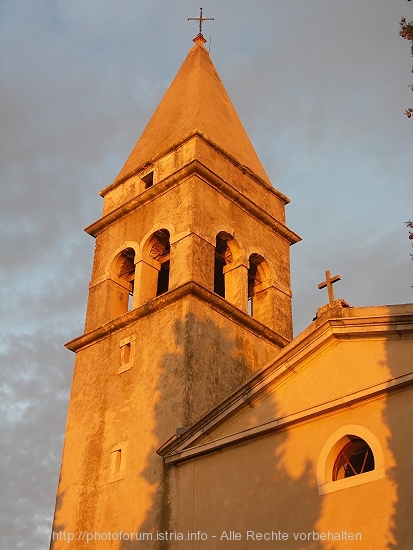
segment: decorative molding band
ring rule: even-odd
[[[165,463],[173,464],[197,456],[219,450],[227,446],[238,444],[253,438],[259,437],[267,433],[277,431],[296,424],[304,422],[316,417],[323,416],[330,413],[353,405],[360,402],[370,400],[382,395],[404,388],[413,384],[413,372],[401,376],[347,395],[297,412],[251,428],[190,448],[185,448],[202,435],[207,434],[211,426],[206,425],[202,427],[189,438],[186,431],[182,438],[181,446],[178,439],[168,442],[157,451],[164,459]]]
[[[124,204],[101,218],[85,228],[85,232],[95,237],[100,233],[119,219],[154,199],[193,175],[197,175],[218,190],[225,196],[231,200],[236,201],[239,206],[253,215],[260,221],[274,230],[290,244],[294,244],[302,240],[297,234],[292,231],[283,223],[273,217],[240,192],[227,182],[218,176],[202,163],[197,160],[192,160],[191,162],[144,192],[138,195]]]
[[[220,296],[191,281],[161,295],[107,323],[66,343],[65,347],[70,350],[76,352],[91,345],[97,341],[106,338],[128,326],[139,319],[159,311],[187,296],[194,296],[209,304],[210,308],[248,329],[257,336],[272,344],[279,350],[290,342],[285,338],[242,311]]]
[[[143,163],[121,178],[117,179],[111,184],[98,193],[102,197],[129,179],[152,166],[157,161],[174,151],[175,151],[195,137],[202,139],[206,143],[226,158],[236,167],[266,188],[279,198],[287,205],[291,200],[285,195],[276,189],[268,182],[256,174],[248,167],[242,164],[232,155],[213,141],[205,134],[199,130],[195,130],[188,134],[176,143],[162,151],[147,162]]]

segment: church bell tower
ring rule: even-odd
[[[103,216],[85,229],[96,241],[84,334],[65,344],[76,356],[51,544],[52,549],[68,548],[62,533],[73,534],[70,548],[134,548],[107,538],[107,533],[154,533],[174,527],[169,505],[173,490],[167,466],[155,451],[169,439],[205,415],[277,354],[292,338],[289,246],[300,238],[285,226],[285,206],[289,200],[271,185],[204,46],[200,34],[115,181],[100,193],[103,198]],[[162,548],[155,540],[144,548]]]

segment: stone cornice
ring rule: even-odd
[[[154,199],[193,175],[197,175],[218,190],[224,195],[235,202],[242,208],[252,214],[259,220],[266,225],[270,227],[288,242],[293,244],[301,240],[299,236],[282,223],[270,215],[224,180],[218,176],[198,160],[194,160],[173,174],[161,181],[144,193],[138,195],[132,199],[87,227],[84,229],[87,233],[95,237],[101,232],[114,223],[119,219]]]
[[[249,315],[240,310],[218,295],[206,289],[194,282],[188,282],[181,286],[147,302],[141,306],[128,312],[121,316],[107,323],[66,343],[65,347],[72,351],[77,352],[93,344],[97,341],[101,340],[110,336],[149,314],[153,314],[190,295],[202,300],[208,304],[210,308],[239,324],[259,337],[269,342],[279,349],[287,345],[290,342],[282,336],[273,331]]]
[[[205,436],[214,425],[229,414],[230,410],[222,411],[219,417],[215,418],[213,423],[207,424],[201,426],[195,425],[198,429],[185,431],[181,436],[167,442],[157,450],[157,453],[164,457],[165,463],[173,464],[199,456],[207,453],[214,452],[228,446],[238,444],[257,437],[301,423],[320,416],[325,415],[360,402],[370,400],[389,393],[413,385],[413,372],[383,382],[352,393],[314,406],[273,420],[226,436],[214,439],[211,437],[210,441],[204,442],[197,445],[196,440],[201,436]],[[250,397],[245,397],[242,402],[243,405]]]
[[[248,167],[242,164],[232,155],[209,138],[202,132],[195,130],[187,135],[170,147],[162,151],[148,161],[138,166],[132,171],[121,178],[116,179],[114,182],[99,192],[99,195],[103,197],[108,193],[132,177],[136,175],[170,153],[176,150],[195,137],[197,137],[201,139],[226,158],[235,166],[245,173],[279,198],[286,204],[290,203],[290,199],[271,185],[265,180],[256,174]]]

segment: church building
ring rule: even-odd
[[[103,190],[103,216],[85,229],[96,241],[84,333],[66,344],[76,357],[50,549],[251,550],[265,548],[300,549],[413,549],[413,393],[413,304],[354,308],[341,299],[335,299],[331,286],[336,278],[325,272],[330,299],[303,333],[293,339],[290,278],[290,247],[301,238],[285,224],[285,208],[290,200],[271,183],[213,65],[201,32],[115,181]]]

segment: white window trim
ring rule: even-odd
[[[322,495],[356,486],[382,479],[386,477],[386,473],[384,465],[384,456],[382,446],[374,434],[362,426],[354,424],[347,424],[332,434],[324,445],[319,458],[317,468],[317,474],[318,494]],[[374,470],[343,479],[334,481],[332,480],[334,463],[343,446],[343,438],[348,435],[353,435],[361,438],[369,445],[373,453],[375,466]]]

